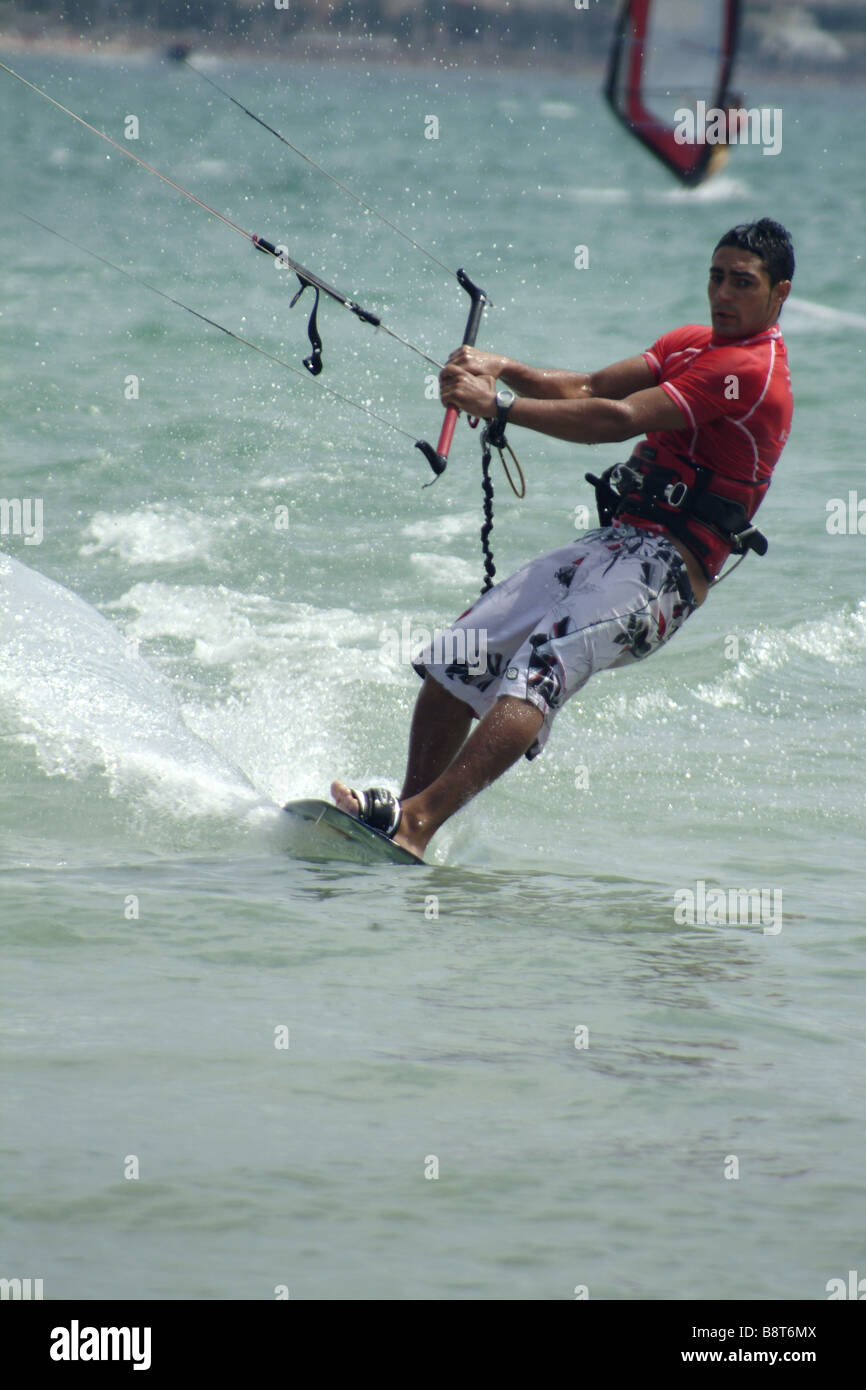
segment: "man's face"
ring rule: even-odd
[[[781,281],[771,288],[769,274],[758,255],[726,245],[715,252],[710,269],[708,292],[714,338],[744,338],[753,336],[763,331],[775,322],[782,304],[790,291],[790,281]]]

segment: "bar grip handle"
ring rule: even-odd
[[[426,441],[417,441],[415,445],[426,457],[434,473],[438,476],[445,470],[459,412],[456,407],[449,406],[446,411],[436,449]],[[463,269],[457,269],[457,281],[470,297],[471,303],[462,343],[471,346],[475,344],[484,309],[488,301],[487,294],[467,276]]]

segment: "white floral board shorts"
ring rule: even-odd
[[[536,558],[490,590],[418,654],[412,664],[420,676],[429,675],[482,717],[500,697],[513,696],[535,705],[545,715],[536,740],[526,753],[528,760],[538,756],[547,740],[554,715],[597,671],[619,667],[644,659],[670,640],[697,606],[683,557],[668,538],[623,523],[591,531],[572,543]]]

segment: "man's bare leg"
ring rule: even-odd
[[[401,801],[416,795],[434,781],[449,765],[465,741],[473,717],[470,706],[452,694],[431,676],[427,675],[417,697],[411,725],[407,765],[401,794]]]
[[[430,840],[445,821],[516,762],[534,742],[543,719],[542,712],[529,702],[509,696],[498,699],[444,771],[426,788],[402,801],[402,820],[393,840],[421,857]],[[343,783],[333,782],[331,791],[337,805],[352,814],[358,814],[357,800]]]

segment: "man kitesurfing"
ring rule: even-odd
[[[518,760],[541,752],[556,713],[597,672],[647,657],[670,639],[706,596],[729,554],[767,546],[751,524],[789,433],[793,405],[786,353],[778,321],[795,269],[790,234],[779,224],[766,218],[727,231],[713,251],[708,287],[711,327],[689,324],[662,335],[650,349],[592,373],[534,368],[505,356],[465,346],[452,353],[440,376],[444,405],[579,444],[611,443],[645,435],[628,461],[595,480],[601,527],[538,558],[482,595],[448,630],[463,637],[464,645],[444,644],[449,651],[486,650],[485,668],[435,660],[441,649],[426,648],[412,664],[423,679],[411,726],[407,768],[399,800],[382,787],[358,792],[336,780],[330,789],[336,805],[420,857],[441,825]],[[480,722],[468,738],[473,716]]]

